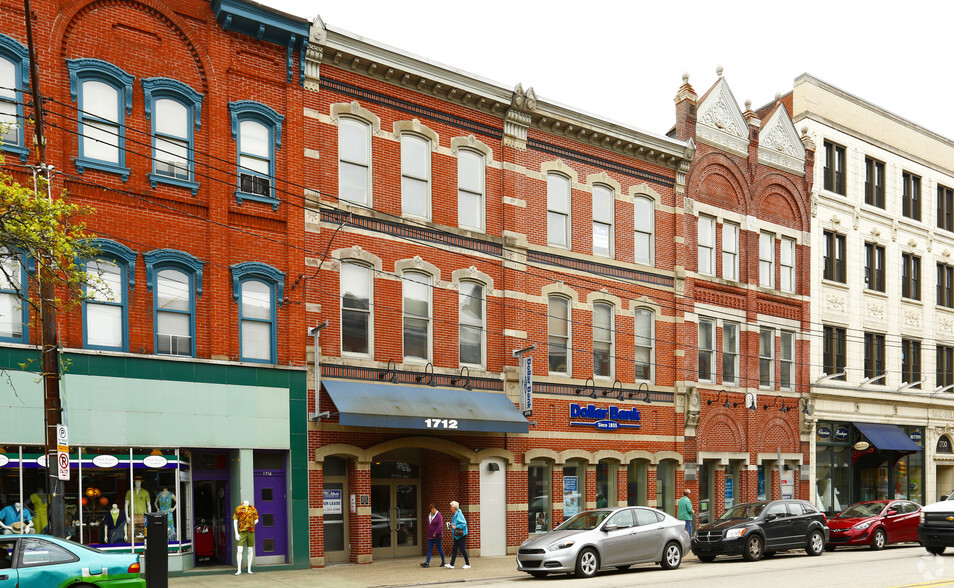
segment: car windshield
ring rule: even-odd
[[[836,516],[835,518],[847,518],[870,517],[879,515],[884,507],[884,503],[874,502],[866,502],[853,505]]]
[[[765,507],[767,503],[751,503],[749,504],[742,504],[733,507],[724,513],[718,520],[722,521],[726,520],[743,519],[753,519],[759,516],[759,515]]]
[[[606,510],[599,510],[597,511],[589,511],[577,514],[560,525],[555,530],[561,531],[564,530],[593,530],[609,516],[614,511]]]

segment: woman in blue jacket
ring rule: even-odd
[[[463,514],[459,509],[459,503],[456,501],[451,501],[450,506],[452,513],[452,519],[450,523],[450,528],[452,529],[453,539],[452,555],[450,563],[444,566],[448,568],[454,568],[458,549],[461,553],[465,562],[463,569],[470,569],[469,558],[465,547],[466,537],[468,533],[468,529],[466,520]]]

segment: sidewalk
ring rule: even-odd
[[[424,560],[424,556],[376,561],[370,564],[340,564],[318,569],[283,571],[268,571],[268,566],[257,568],[253,565],[253,575],[244,574],[235,577],[234,572],[227,574],[185,576],[169,579],[169,588],[208,588],[242,586],[263,586],[285,588],[299,588],[319,586],[330,586],[347,588],[413,586],[494,579],[523,578],[526,574],[516,571],[515,555],[494,557],[471,557],[472,569],[464,570],[462,558],[458,557],[455,569],[441,568],[439,557],[432,557],[430,568],[421,568],[419,564]]]

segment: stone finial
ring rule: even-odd
[[[682,78],[683,84],[688,84],[689,80],[689,76],[688,72],[684,72],[682,75]]]
[[[716,69],[717,76],[720,78],[723,77],[723,66],[719,65],[718,65]]]
[[[744,103],[746,111],[747,110],[751,110],[751,106],[752,102],[751,99],[746,99]]]
[[[776,92],[775,97],[775,102],[779,102],[781,100],[782,96],[781,92]]]

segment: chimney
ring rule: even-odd
[[[696,110],[698,97],[691,85],[689,83],[689,77],[688,73],[684,73],[682,77],[683,82],[674,99],[676,106],[676,114],[675,137],[678,140],[684,141],[695,137],[696,129],[697,112]]]

